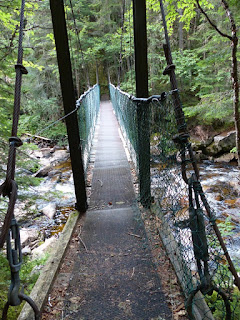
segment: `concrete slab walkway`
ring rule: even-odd
[[[62,314],[63,319],[100,320],[123,320],[172,319],[172,315],[167,305],[166,298],[162,292],[160,280],[155,270],[142,221],[137,207],[129,165],[119,133],[118,125],[110,103],[103,102],[100,109],[100,122],[94,167],[93,171],[92,192],[90,200],[90,207],[81,231],[81,241],[78,246],[77,254],[74,254],[74,265],[70,274]],[[67,260],[71,260],[71,256],[67,256]]]

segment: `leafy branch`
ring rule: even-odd
[[[196,0],[196,4],[197,2],[198,7],[201,12],[206,18],[210,25],[223,37],[225,37],[229,39],[230,40],[232,40],[232,37],[222,32],[212,21],[209,17],[207,13],[204,11],[199,2],[199,0]]]

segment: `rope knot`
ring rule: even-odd
[[[27,70],[22,64],[18,63],[15,65],[15,70],[20,69],[21,73],[24,74],[28,74],[28,71]]]
[[[17,137],[13,136],[9,138],[9,141],[10,145],[14,145],[16,147],[21,147],[19,146],[23,145],[23,143],[21,139]]]
[[[16,202],[17,196],[17,185],[15,181],[13,180],[12,179],[10,185],[8,185],[6,181],[0,186],[0,195],[7,196],[9,197],[9,200],[7,213],[5,217],[3,225],[0,229],[0,248],[2,248],[6,239],[11,223],[11,220],[13,216],[14,208]]]
[[[8,196],[8,198],[10,198],[13,187],[13,180],[9,180],[11,181],[9,183],[6,179],[2,184],[1,186],[0,184],[0,196],[2,195],[4,197]]]
[[[184,145],[188,142],[189,136],[189,134],[185,133],[182,133],[178,134],[174,136],[173,137],[172,139],[174,143],[181,145],[183,145],[184,143]]]
[[[168,65],[165,69],[164,68],[163,75],[169,75],[174,69],[175,71],[175,65],[173,64]]]
[[[194,181],[193,182],[193,188],[196,192],[201,193],[202,191],[202,187],[200,181],[196,180]]]

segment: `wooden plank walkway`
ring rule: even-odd
[[[65,257],[65,271],[61,272],[57,278],[56,283],[59,292],[61,285],[65,288],[60,319],[71,320],[75,319],[84,320],[132,320],[148,320],[172,319],[172,315],[167,305],[166,298],[162,292],[160,280],[154,267],[144,227],[137,207],[129,165],[119,133],[119,127],[110,103],[103,102],[100,109],[100,124],[97,143],[94,147],[96,151],[92,183],[92,190],[89,210],[86,215],[81,231],[80,240],[70,247]],[[71,268],[66,268],[68,264]]]

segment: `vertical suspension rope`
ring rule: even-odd
[[[14,106],[12,127],[9,149],[7,169],[6,179],[4,183],[0,186],[0,195],[7,196],[9,197],[9,204],[8,209],[1,232],[0,237],[0,248],[2,248],[4,244],[10,225],[13,214],[15,204],[17,197],[17,186],[14,180],[15,173],[16,153],[16,147],[22,146],[22,142],[17,136],[18,125],[20,112],[21,92],[22,78],[22,74],[27,74],[27,70],[25,68],[22,64],[23,56],[23,50],[22,46],[23,36],[24,20],[24,16],[25,0],[22,0],[22,4],[20,14],[19,42],[17,63],[15,66],[16,74],[15,83]]]
[[[32,299],[24,294],[22,289],[20,292],[20,278],[19,274],[22,263],[22,256],[20,236],[19,226],[14,216],[14,209],[17,198],[17,185],[14,179],[16,162],[16,148],[22,145],[22,141],[17,136],[20,111],[21,94],[22,74],[27,74],[27,71],[22,64],[23,58],[23,49],[22,44],[23,40],[24,18],[25,0],[22,0],[20,15],[19,39],[17,64],[15,66],[16,73],[15,86],[14,104],[12,128],[12,135],[9,139],[9,150],[6,180],[0,187],[0,195],[7,196],[9,197],[9,203],[7,213],[5,217],[3,226],[0,235],[0,248],[2,248],[6,239],[7,239],[7,257],[11,271],[11,282],[8,294],[8,300],[4,307],[2,315],[2,320],[6,320],[9,306],[17,306],[21,304],[23,300],[27,301],[34,310],[35,318],[36,320],[40,320],[40,314],[38,308]]]
[[[72,0],[69,0],[72,14],[74,23],[75,33],[76,33],[78,46],[81,53],[82,63],[85,69],[86,77],[87,81],[87,85],[89,89],[90,87],[90,83],[88,67],[86,64],[83,51],[82,46],[79,35],[77,27],[76,20],[73,7]]]
[[[179,135],[173,138],[177,144],[178,143],[181,149],[182,167],[182,172],[184,181],[188,184],[190,179],[187,179],[186,172],[186,162],[185,155],[186,149],[189,153],[190,161],[196,176],[194,183],[200,197],[210,220],[211,220],[213,224],[213,228],[227,260],[229,265],[229,269],[233,276],[235,284],[240,291],[240,279],[231,258],[229,254],[225,243],[221,235],[221,233],[215,221],[215,218],[211,210],[207,200],[203,192],[201,184],[199,180],[199,170],[196,161],[189,138],[189,134],[188,134],[184,115],[177,86],[175,71],[175,65],[173,64],[170,45],[167,28],[164,9],[163,4],[163,0],[159,0],[163,23],[166,43],[163,47],[168,65],[162,74],[169,75],[173,93],[172,92],[173,97],[175,112],[175,116],[177,123]]]
[[[123,0],[123,6],[121,26],[121,32],[120,49],[119,63],[118,76],[118,86],[119,88],[121,83],[122,69],[122,59],[123,43],[124,27],[125,16],[125,12],[126,0]]]
[[[132,52],[132,34],[131,19],[131,10],[129,7],[129,21],[130,37],[129,41],[130,51],[130,60],[129,58],[130,66],[130,74],[131,88],[131,92],[133,95],[133,73],[131,60]],[[131,0],[130,2],[130,8],[131,6]]]

